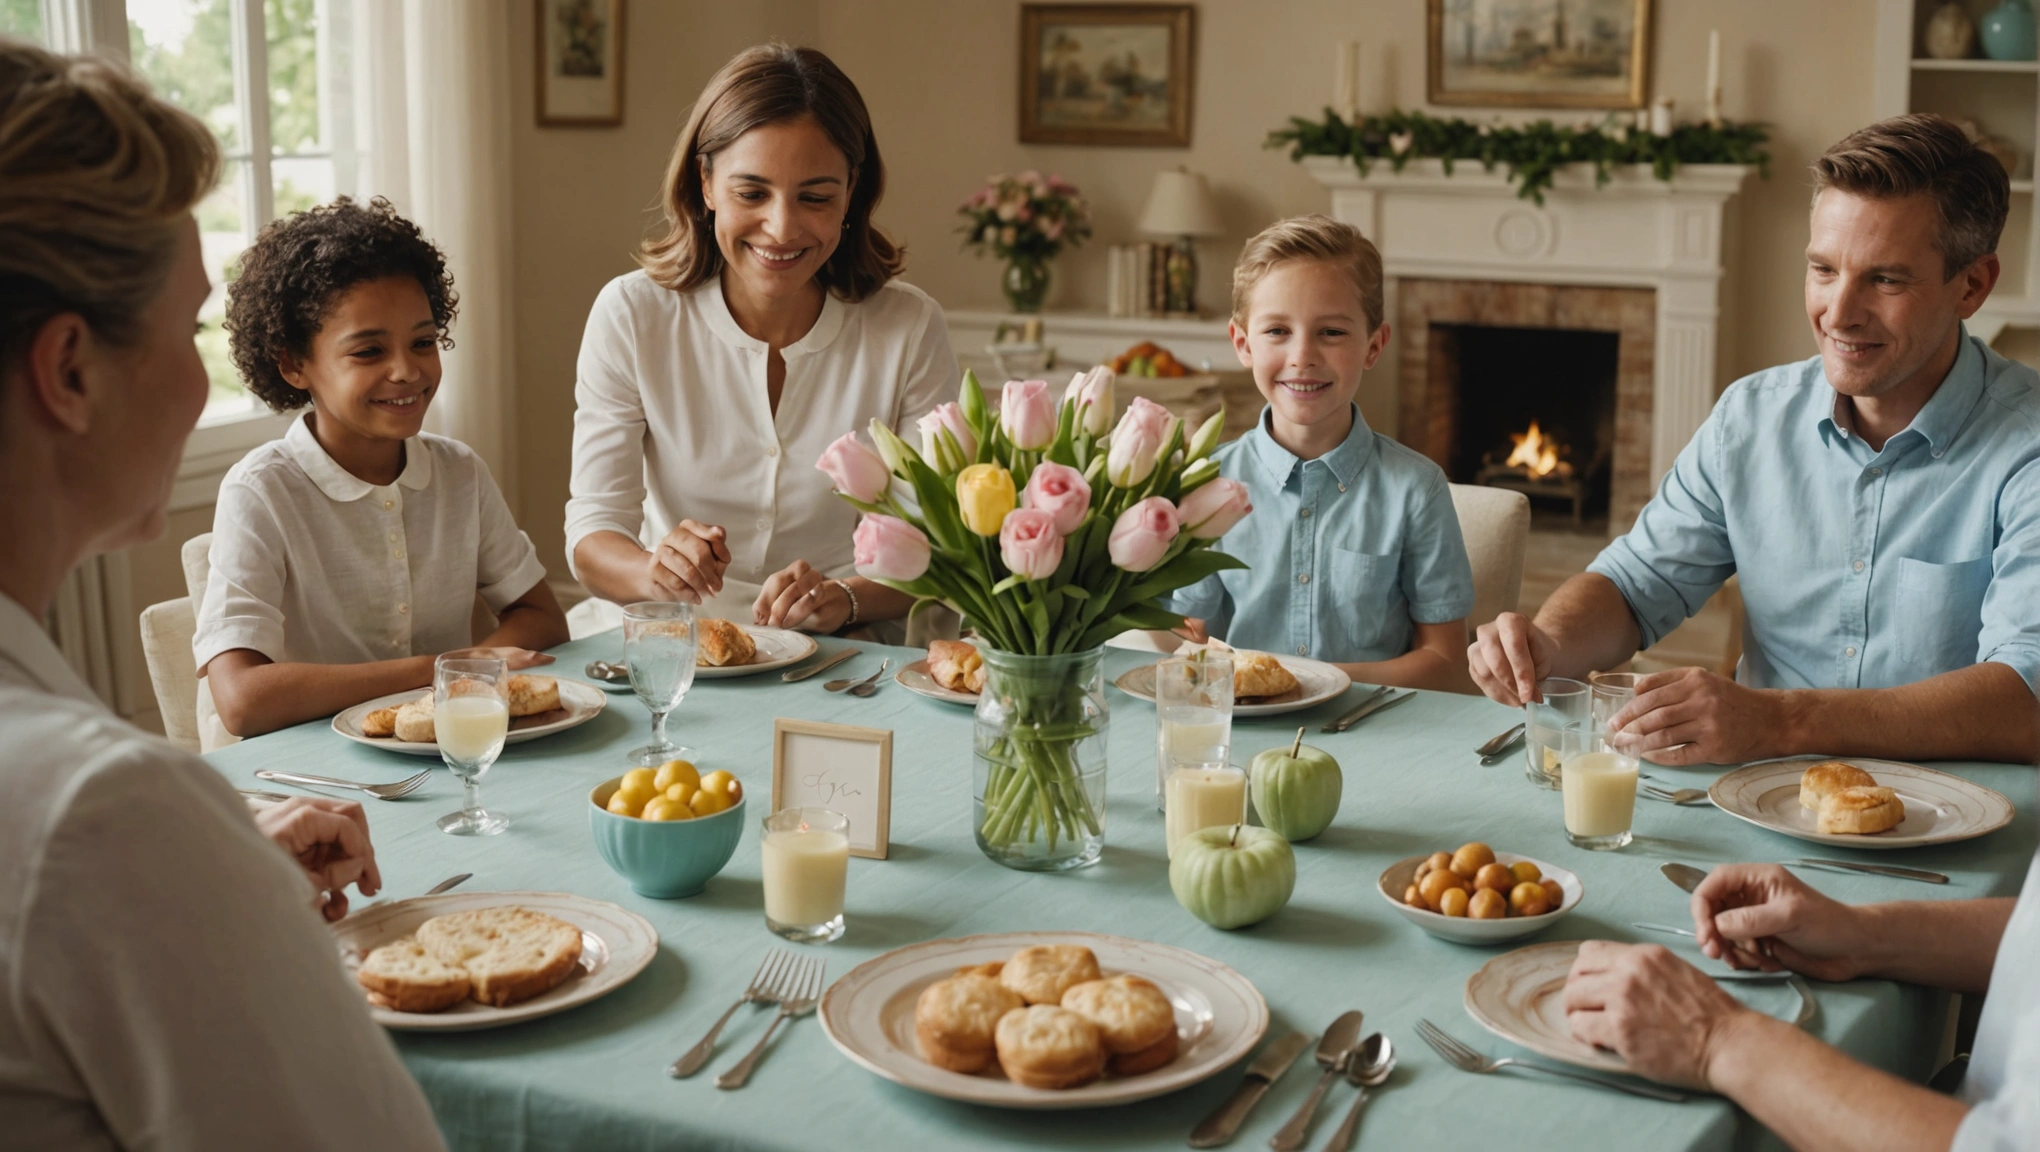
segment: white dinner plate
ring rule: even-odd
[[[583,681],[555,676],[563,708],[544,713],[511,719],[506,744],[526,742],[586,723],[604,710],[608,701],[603,691]],[[358,743],[389,751],[436,758],[441,754],[435,742],[409,742],[390,737],[371,737],[363,734],[360,723],[367,714],[380,708],[397,706],[430,694],[430,689],[414,689],[377,698],[344,710],[334,716],[331,725],[336,733]]]
[[[794,630],[746,625],[745,629],[753,640],[756,650],[754,657],[749,663],[716,667],[698,664],[695,675],[697,680],[747,676],[784,668],[804,660],[818,650],[819,644],[811,634]]]
[[[831,1042],[852,1061],[889,1080],[936,1096],[992,1106],[1027,1109],[1071,1109],[1123,1104],[1176,1091],[1220,1072],[1252,1050],[1266,1031],[1269,1015],[1264,999],[1247,979],[1232,968],[1189,951],[1167,945],[1090,932],[1027,932],[978,935],[909,945],[867,961],[836,981],[823,996],[819,1015]],[[1058,943],[1081,944],[1093,950],[1104,974],[1135,973],[1159,985],[1175,1007],[1180,1043],[1177,1059],[1158,1069],[1128,1077],[1109,1077],[1068,1090],[1033,1089],[1008,1081],[996,1066],[976,1075],[947,1071],[921,1059],[915,1035],[914,1008],[923,988],[965,966],[1005,960],[1021,947]]]
[[[1754,763],[1722,775],[1711,785],[1708,795],[1718,809],[1757,825],[1799,839],[1833,846],[1871,850],[1919,847],[1979,837],[2006,825],[2013,819],[2014,807],[2004,795],[1958,776],[1909,763],[1863,758],[1844,759],[1868,772],[1880,785],[1894,789],[1906,807],[1903,822],[1885,832],[1869,834],[1826,834],[1816,831],[1815,813],[1799,806],[1800,778],[1809,766],[1833,758],[1799,757]]]
[[[924,658],[906,665],[896,673],[894,679],[897,684],[911,692],[934,700],[975,708],[980,698],[979,694],[957,691],[945,687],[935,680],[929,670],[928,661]]]
[[[436,1014],[401,1012],[370,1005],[371,1017],[388,1029],[411,1031],[463,1031],[500,1027],[560,1012],[606,995],[633,979],[657,954],[658,936],[652,925],[642,917],[614,904],[567,893],[522,891],[449,893],[380,904],[349,916],[331,927],[349,976],[372,949],[411,934],[427,919],[450,913],[513,905],[568,921],[581,929],[583,948],[577,971],[556,987],[532,999],[500,1009],[468,999]]]
[[[1463,1003],[1469,1016],[1492,1034],[1545,1057],[1584,1068],[1621,1074],[1633,1074],[1625,1061],[1611,1051],[1590,1046],[1572,1036],[1564,1011],[1564,987],[1581,942],[1571,939],[1530,945],[1493,958],[1466,980]],[[1801,1025],[1816,1011],[1811,989],[1800,976],[1788,974],[1783,976],[1708,973],[1716,979],[1734,981],[1738,997],[1759,1011]]]
[[[1234,717],[1250,717],[1280,714],[1309,708],[1336,698],[1352,685],[1351,677],[1334,665],[1302,657],[1281,656],[1276,658],[1299,682],[1298,688],[1279,696],[1242,699],[1234,703],[1233,712]],[[1128,670],[1113,682],[1121,691],[1153,704],[1157,664],[1150,663]]]

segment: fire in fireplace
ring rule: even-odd
[[[1533,497],[1551,497],[1570,501],[1575,524],[1583,522],[1588,487],[1566,456],[1569,450],[1555,438],[1544,433],[1534,418],[1525,432],[1509,434],[1511,448],[1505,453],[1490,453],[1474,478],[1479,484],[1509,488]]]

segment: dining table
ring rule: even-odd
[[[1315,1038],[1348,1009],[1393,1041],[1399,1062],[1365,1111],[1354,1146],[1383,1149],[1718,1149],[1777,1146],[1776,1138],[1726,1099],[1700,1092],[1672,1104],[1532,1075],[1460,1072],[1418,1040],[1422,1018],[1490,1056],[1530,1056],[1471,1020],[1461,999],[1470,974],[1524,943],[1591,938],[1656,943],[1710,967],[1689,940],[1636,930],[1634,921],[1690,925],[1687,895],[1658,872],[1660,865],[1779,861],[1812,854],[1945,872],[1948,885],[1805,870],[1800,877],[1846,902],[2014,896],[2036,848],[2036,769],[2029,764],[1937,763],[2012,800],[2012,822],[1978,839],[1893,852],[1850,851],[1793,840],[1706,806],[1636,801],[1633,842],[1616,852],[1574,849],[1564,836],[1560,795],[1526,781],[1521,752],[1483,768],[1475,747],[1522,719],[1521,712],[1476,696],[1427,691],[1335,735],[1319,729],[1358,700],[1359,689],[1301,712],[1233,720],[1234,760],[1303,739],[1338,759],[1344,783],[1336,821],[1296,849],[1295,893],[1282,910],[1254,926],[1222,931],[1197,920],[1172,896],[1156,789],[1156,712],[1148,702],[1107,686],[1109,767],[1103,856],[1093,866],[1060,874],[1011,871],[982,855],[972,834],[973,711],[912,693],[886,675],[868,699],[823,690],[825,678],[900,668],[923,652],[823,637],[816,662],[851,645],[859,654],[820,678],[785,684],[778,673],[696,681],[668,722],[671,738],[696,750],[700,771],[730,770],[748,793],[747,827],[731,861],[698,895],[678,900],[641,897],[597,855],[590,828],[590,789],[621,774],[650,729],[650,715],[629,691],[610,693],[604,711],[583,725],[507,748],[480,782],[484,805],[509,817],[508,831],[488,838],[444,835],[434,821],[459,806],[460,783],[441,766],[427,785],[396,801],[363,798],[387,898],[413,898],[450,874],[474,874],[458,891],[557,891],[612,902],[644,917],[659,933],[657,955],[637,977],[604,997],[558,1014],[486,1031],[390,1034],[452,1147],[501,1149],[1182,1148],[1192,1128],[1239,1087],[1246,1060],[1173,1094],[1113,1107],[1056,1111],[1011,1110],[938,1098],[885,1080],[838,1053],[813,1015],[780,1026],[746,1088],[720,1091],[712,1080],[766,1031],[770,1009],[740,1010],[703,1075],[674,1080],[667,1069],[742,992],[771,948],[822,958],[830,981],[884,952],[921,941],[1000,932],[1102,932],[1180,947],[1228,965],[1256,986],[1270,1011],[1269,1040],[1295,1030]],[[758,827],[770,802],[775,717],[891,730],[890,853],[849,861],[844,935],[827,945],[790,945],[766,929]],[[1479,947],[1432,938],[1387,905],[1376,880],[1392,862],[1473,841],[1561,865],[1585,885],[1576,908],[1528,940]],[[1813,985],[1818,1011],[1805,1028],[1854,1057],[1917,1082],[1930,1075],[1950,1025],[1951,996],[1885,979]],[[252,775],[262,767],[392,783],[435,763],[348,742],[321,719],[209,752],[214,766],[238,787],[276,789]],[[1232,1145],[1262,1148],[1311,1089],[1318,1070],[1307,1050],[1243,1124]],[[621,633],[607,632],[563,644],[547,672],[579,680],[590,659],[621,659]],[[1732,995],[1789,1020],[1793,1003],[1776,985],[1730,984]],[[1321,1146],[1356,1090],[1340,1082],[1327,1097],[1308,1146]],[[1705,787],[1722,768],[1649,768],[1669,786]],[[1104,659],[1107,682],[1156,654],[1111,648]]]

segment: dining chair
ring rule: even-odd
[[[1472,568],[1475,596],[1474,605],[1466,620],[1470,640],[1477,626],[1491,621],[1504,611],[1516,611],[1520,599],[1531,511],[1528,498],[1522,493],[1491,486],[1448,484]]]
[[[197,707],[198,680],[193,663],[193,641],[195,630],[195,609],[188,595],[145,607],[140,616],[142,647],[167,741],[189,752],[201,751]]]

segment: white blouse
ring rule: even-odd
[[[572,473],[565,534],[570,567],[578,544],[592,533],[614,530],[651,548],[682,518],[725,527],[732,559],[726,582],[753,587],[798,558],[835,577],[851,573],[856,510],[839,498],[815,463],[829,443],[848,431],[860,434],[875,417],[918,444],[914,423],[939,403],[953,398],[961,376],[940,308],[923,292],[896,279],[855,305],[827,296],[819,319],[803,338],[781,350],[787,371],[776,418],[768,401],[768,344],[744,333],[730,313],[717,279],[685,293],[665,289],[638,270],[609,282],[591,310],[578,360]]]

